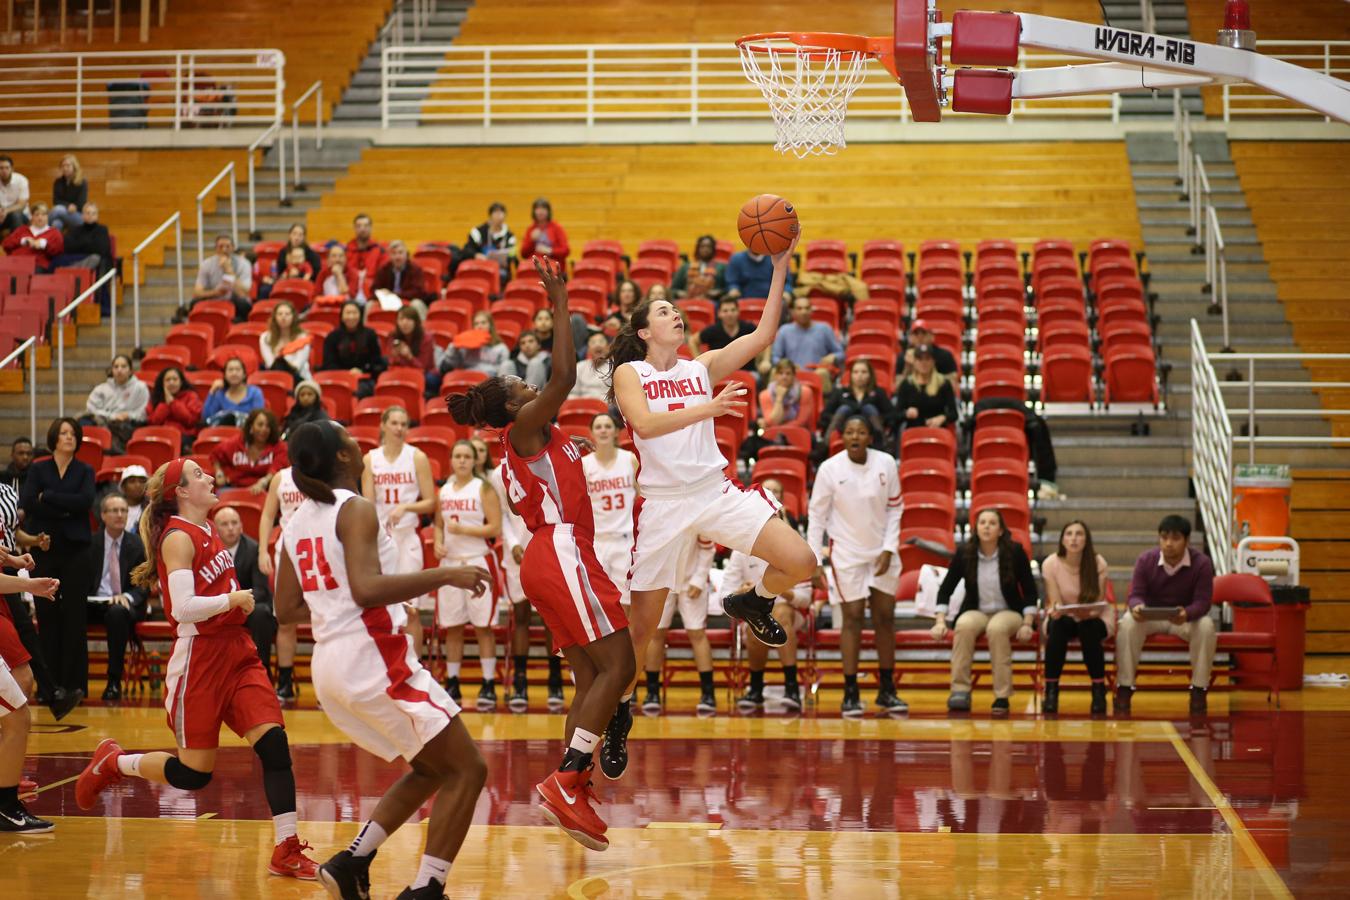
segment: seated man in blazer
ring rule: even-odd
[[[271,649],[277,630],[277,623],[273,612],[272,597],[268,578],[261,573],[259,566],[259,550],[257,541],[244,534],[240,515],[233,507],[222,507],[215,513],[214,524],[222,542],[234,558],[237,579],[241,589],[252,589],[254,598],[254,609],[248,617],[247,623],[256,645],[264,668],[271,672]]]
[[[93,535],[89,551],[89,566],[92,573],[93,597],[100,598],[87,604],[89,623],[102,623],[107,631],[108,659],[107,684],[102,696],[103,701],[117,701],[123,696],[121,686],[126,648],[136,624],[147,617],[147,594],[144,589],[134,586],[131,581],[132,570],[147,558],[139,535],[127,530],[128,504],[121,492],[113,491],[103,497],[99,509],[103,528]]]

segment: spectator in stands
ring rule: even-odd
[[[312,266],[308,260],[306,251],[314,252],[307,247],[290,246],[284,249],[282,254],[275,263],[275,276],[272,283],[279,281],[290,279],[313,281],[319,270]]]
[[[1070,641],[1077,638],[1080,643],[1084,662],[1091,679],[1091,715],[1103,715],[1106,711],[1105,660],[1103,642],[1115,632],[1115,607],[1107,602],[1108,566],[1106,560],[1095,551],[1090,531],[1084,522],[1075,519],[1062,528],[1057,551],[1043,562],[1041,572],[1046,591],[1044,630],[1046,636],[1044,713],[1058,713],[1059,683]],[[1093,609],[1065,609],[1073,606],[1097,606]]]
[[[532,330],[542,349],[551,353],[554,340],[554,333],[555,323],[551,308],[544,307],[537,310],[532,320]]]
[[[149,401],[149,388],[144,382],[132,376],[132,362],[129,356],[120,353],[113,359],[105,382],[96,386],[89,395],[86,413],[80,418],[81,425],[94,425],[107,428],[112,434],[111,453],[119,455],[125,453],[125,445],[136,427],[145,424],[147,405]]]
[[[261,407],[250,413],[234,437],[216,446],[211,454],[214,465],[216,485],[220,487],[249,488],[252,494],[265,494],[274,474],[289,465],[286,445],[281,439],[281,430],[276,418],[270,410]]]
[[[252,272],[248,261],[236,252],[233,238],[227,234],[219,234],[215,241],[215,254],[204,260],[201,264],[193,291],[193,304],[207,300],[226,300],[231,302],[235,309],[235,321],[245,321],[251,306],[250,297],[252,282]]]
[[[470,231],[465,242],[462,252],[463,258],[488,259],[497,262],[501,269],[501,276],[503,281],[509,280],[511,261],[515,255],[517,240],[506,223],[507,207],[499,202],[493,202],[489,207],[487,221]]]
[[[487,332],[489,336],[486,343],[478,347],[461,347],[453,344],[449,347],[440,367],[442,374],[457,370],[467,370],[484,372],[490,375],[496,375],[511,356],[510,349],[501,339],[497,331],[492,314],[484,309],[474,314],[471,324],[472,330]]]
[[[1031,641],[1038,602],[1037,588],[1025,550],[1011,536],[998,509],[985,509],[978,511],[973,536],[956,553],[938,592],[937,619],[931,631],[934,640],[942,640],[950,628],[954,631],[951,670],[952,686],[947,708],[952,711],[969,711],[971,703],[971,665],[978,637],[986,634],[989,644],[995,698],[991,712],[996,717],[1008,716],[1013,689],[1011,641]],[[954,612],[949,610],[956,586],[964,585],[964,599]]]
[[[723,297],[718,303],[716,319],[698,333],[698,340],[702,347],[711,350],[719,350],[724,348],[734,340],[754,331],[756,324],[740,318],[738,301],[733,297]],[[758,370],[766,375],[770,368],[770,351],[767,347],[757,360],[751,360],[741,368],[753,372]]]
[[[299,327],[297,314],[294,305],[288,301],[280,301],[273,309],[269,318],[267,331],[259,335],[260,356],[265,369],[282,371],[291,375],[296,382],[310,378],[310,340],[306,340],[298,347],[292,345],[310,336]]]
[[[732,255],[724,269],[723,276],[727,295],[737,298],[762,298],[767,297],[774,267],[770,257],[753,253],[748,250],[743,250]],[[784,299],[791,300],[794,283],[794,276],[789,268],[785,284]]]
[[[252,411],[266,407],[266,401],[260,387],[247,383],[247,371],[243,362],[237,357],[232,357],[226,361],[221,378],[213,383],[202,410],[202,421],[209,426],[231,426],[240,424]]]
[[[337,296],[365,301],[365,295],[357,296],[356,289],[361,283],[356,267],[349,263],[345,247],[339,244],[334,244],[328,249],[326,262],[316,277],[319,294],[323,296]]]
[[[615,296],[616,309],[623,322],[627,322],[633,310],[641,301],[641,290],[637,284],[627,279],[621,279],[618,284]]]
[[[912,427],[943,427],[954,422],[957,416],[957,411],[954,388],[950,380],[942,377],[936,372],[933,346],[919,345],[912,348],[913,366],[910,374],[903,379],[897,394],[896,406],[898,422],[901,429]]]
[[[813,387],[798,380],[796,367],[790,359],[785,358],[778,361],[773,367],[769,383],[759,396],[760,417],[757,424],[761,429],[774,426],[802,424],[806,415],[814,408]]]
[[[283,263],[288,267],[292,264],[291,250],[299,249],[303,252],[304,262],[308,267],[309,274],[304,276],[312,281],[317,278],[317,274],[323,266],[323,259],[320,254],[309,245],[307,238],[307,227],[302,223],[295,223],[289,229],[286,243],[278,255],[278,267],[279,273]],[[288,274],[279,274],[279,277],[302,277],[296,275]]]
[[[823,387],[828,390],[831,383],[830,368],[843,356],[844,348],[833,328],[823,322],[812,322],[812,302],[809,297],[798,297],[793,300],[791,308],[791,321],[780,328],[773,344],[772,359],[774,364],[785,358],[790,360],[799,368],[814,369],[821,377]]]
[[[346,253],[348,264],[355,270],[356,276],[350,295],[358,299],[373,296],[373,285],[376,275],[386,262],[388,258],[384,247],[372,239],[373,224],[370,216],[360,212],[353,220],[354,238],[346,244]]]
[[[289,436],[294,429],[307,422],[328,420],[329,416],[322,403],[322,389],[315,381],[305,380],[296,385],[294,392],[294,403],[286,415],[282,425],[284,436]]]
[[[435,284],[435,279],[412,261],[406,244],[399,240],[390,242],[388,259],[377,272],[373,285],[375,290],[387,290],[397,295],[406,302],[417,303],[423,305],[419,312],[425,312],[425,306],[439,297],[439,285]]]
[[[26,479],[34,456],[33,445],[31,438],[21,436],[15,439],[11,446],[11,458],[4,470],[0,472],[0,481],[21,490]]]
[[[145,498],[148,481],[148,474],[145,468],[139,465],[133,464],[123,469],[120,485],[120,490],[127,504],[127,522],[126,527],[129,531],[136,532],[139,521],[145,507]]]
[[[374,380],[387,368],[387,362],[382,352],[378,335],[363,323],[363,311],[361,305],[354,301],[347,301],[342,306],[339,326],[327,335],[324,342],[322,370],[348,370],[361,378],[356,393],[357,398],[370,397],[374,391]]]
[[[936,371],[941,375],[950,379],[957,373],[957,362],[952,353],[936,344],[929,323],[922,319],[917,319],[912,323],[909,333],[905,352],[897,358],[896,375],[896,390],[898,391],[902,380],[912,372],[914,364],[914,348],[918,346],[926,346],[930,348],[934,359]]]
[[[716,300],[723,291],[720,285],[724,267],[715,262],[716,248],[716,239],[711,235],[703,235],[696,240],[694,259],[682,263],[672,276],[671,289],[675,298],[698,298]]]
[[[644,301],[649,304],[662,300],[670,302],[670,294],[669,290],[664,284],[658,283],[653,283],[648,289]]]
[[[818,424],[827,440],[832,433],[843,428],[843,424],[850,416],[860,415],[866,418],[872,430],[874,440],[880,440],[894,414],[890,400],[885,391],[876,384],[875,373],[870,360],[858,359],[850,363],[848,383],[837,388],[826,399]]]
[[[541,347],[539,339],[533,331],[526,331],[519,336],[515,354],[501,365],[498,374],[505,376],[515,376],[522,379],[528,384],[536,386],[546,384],[551,372],[551,355]]]
[[[601,364],[609,348],[610,340],[602,333],[597,332],[589,336],[586,346],[586,357],[578,362],[576,369],[576,381],[569,395],[570,398],[606,399],[609,386],[603,374],[608,372],[608,367]]]
[[[11,232],[4,240],[2,245],[7,255],[15,256],[36,256],[36,270],[41,273],[51,272],[54,266],[54,260],[64,252],[64,242],[60,231],[50,226],[48,220],[48,207],[42,203],[34,203],[31,208],[31,220],[29,224],[20,226]]]
[[[126,647],[134,632],[135,625],[146,618],[147,592],[131,583],[131,571],[147,559],[139,534],[129,526],[128,501],[119,491],[113,491],[102,498],[99,508],[103,528],[94,534],[88,548],[87,568],[92,586],[92,597],[100,599],[87,605],[88,621],[105,626],[108,646],[107,683],[101,699],[105,702],[120,700]]]
[[[425,332],[420,314],[414,306],[408,305],[398,311],[395,322],[395,330],[390,341],[389,367],[413,368],[417,370],[424,376],[425,392],[428,397],[434,397],[440,385],[441,377],[436,361],[436,350],[434,342]]]
[[[83,222],[82,210],[88,201],[88,185],[77,158],[72,154],[67,154],[60,160],[60,174],[53,182],[53,199],[50,214],[51,225],[64,233],[72,225],[78,226]]]
[[[1140,555],[1135,564],[1128,601],[1129,613],[1121,618],[1116,650],[1117,674],[1116,714],[1129,714],[1138,664],[1145,641],[1150,634],[1168,633],[1188,642],[1192,674],[1190,693],[1190,713],[1201,715],[1207,710],[1207,690],[1217,641],[1215,624],[1210,615],[1214,576],[1214,565],[1205,554],[1189,547],[1191,524],[1184,516],[1170,515],[1163,518],[1158,527],[1159,546]],[[1171,611],[1167,618],[1152,618],[1153,611]]]
[[[182,432],[182,452],[189,451],[202,426],[203,403],[197,393],[188,387],[183,371],[175,367],[167,367],[159,373],[151,390],[147,410],[147,424],[172,426]]]
[[[69,223],[63,233],[64,252],[54,260],[56,266],[74,266],[93,269],[96,277],[102,277],[115,263],[111,236],[107,227],[99,222],[99,207],[93,203],[88,203],[83,206],[82,221],[78,223]],[[104,314],[109,313],[108,300],[104,298],[102,304]]]
[[[520,250],[521,259],[529,260],[536,255],[552,258],[565,266],[569,251],[568,239],[565,230],[553,220],[553,211],[549,201],[542,197],[535,200],[532,206],[532,221],[525,234]]]
[[[30,194],[28,179],[14,170],[12,158],[6,155],[0,155],[0,233],[7,233],[28,223]]]
[[[92,467],[75,457],[83,436],[81,427],[72,417],[54,419],[48,431],[46,445],[52,455],[34,462],[22,489],[20,503],[24,516],[24,529],[32,534],[46,534],[50,537],[49,549],[35,548],[32,555],[36,564],[32,576],[60,578],[60,589],[54,601],[39,601],[36,606],[39,633],[45,660],[57,685],[72,693],[87,697],[87,601],[93,581],[87,567],[70,564],[88,554],[91,539],[90,516],[95,497],[95,474]]]
[[[274,614],[269,580],[259,569],[260,554],[258,542],[244,533],[242,520],[237,510],[229,505],[215,511],[214,525],[222,543],[233,559],[239,589],[254,591],[254,607],[246,621],[264,668],[271,672],[271,648],[277,632],[278,625]]]

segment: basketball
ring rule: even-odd
[[[791,203],[781,197],[770,194],[760,194],[744,204],[739,213],[737,226],[741,240],[751,252],[763,255],[773,255],[786,251],[797,234],[799,226],[797,213]]]

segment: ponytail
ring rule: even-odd
[[[446,396],[447,408],[457,423],[477,427],[504,428],[514,420],[514,413],[507,409],[509,394],[506,380],[500,376],[493,376],[473,386],[463,393],[453,393]]]
[[[173,461],[160,466],[147,482],[146,497],[146,507],[138,522],[137,529],[145,551],[145,561],[133,569],[131,579],[134,585],[150,591],[158,582],[158,567],[159,544],[168,519],[179,512],[176,489],[185,483],[186,473],[181,474],[177,483],[166,488],[165,483],[166,473]]]
[[[288,454],[291,464],[292,478],[298,490],[307,497],[321,504],[334,504],[336,498],[330,483],[333,479],[338,462],[337,455],[343,448],[340,426],[331,419],[305,423],[295,429],[288,441]]]
[[[606,354],[600,363],[607,366],[606,373],[603,377],[609,384],[606,400],[611,407],[616,405],[613,382],[615,374],[620,366],[628,362],[646,359],[648,349],[646,343],[637,332],[648,327],[652,302],[645,300],[635,306],[629,318],[612,341]]]

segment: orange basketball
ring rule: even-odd
[[[792,204],[777,195],[761,194],[748,201],[740,210],[737,225],[741,240],[751,252],[762,255],[773,255],[786,251],[799,231],[798,216]]]

